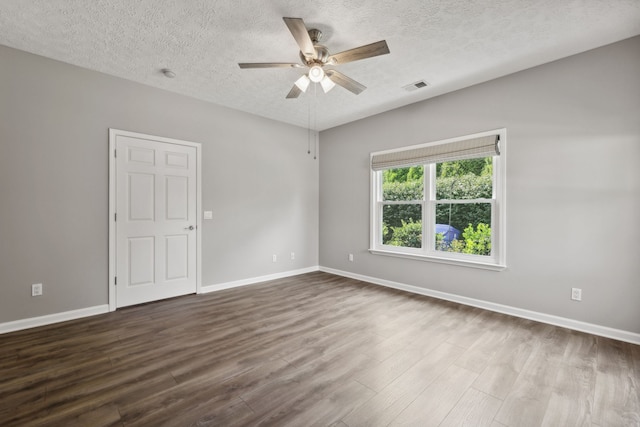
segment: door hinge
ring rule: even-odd
[[[114,285],[117,285],[117,277],[118,276],[114,277]]]
[[[117,151],[118,150],[114,149],[114,158],[117,158]]]
[[[117,221],[117,213],[114,213],[114,221],[118,222]]]

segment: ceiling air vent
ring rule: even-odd
[[[410,84],[403,87],[406,91],[412,91],[423,88],[429,86],[428,82],[424,81],[425,80],[421,80]]]

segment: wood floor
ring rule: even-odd
[[[203,295],[188,296],[120,310],[113,313],[0,336],[0,426],[190,426],[422,426],[640,426],[640,347],[573,331],[317,272],[257,285]]]

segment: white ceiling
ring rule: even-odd
[[[311,127],[322,130],[640,34],[640,0],[333,0],[311,1],[303,0],[0,0],[0,44],[65,62],[306,128],[311,115]],[[305,69],[239,69],[237,62],[299,62],[298,47],[283,21],[282,16],[303,18],[308,28],[316,27],[324,33],[323,43],[333,53],[385,39],[391,54],[337,66],[338,70],[369,87],[357,97],[339,86],[325,95],[319,87],[315,96],[312,87],[298,99],[284,99],[294,82]],[[401,88],[419,80],[427,80],[429,87],[410,92]],[[169,67],[178,75],[173,79],[165,78],[159,70]]]

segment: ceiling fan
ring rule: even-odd
[[[300,48],[300,57],[303,63],[239,63],[240,68],[244,69],[259,68],[297,68],[308,67],[308,72],[297,80],[286,98],[296,98],[302,93],[306,91],[311,82],[320,83],[325,93],[332,89],[337,84],[357,95],[367,87],[334,69],[324,69],[325,66],[333,66],[373,57],[390,53],[389,49],[385,40],[358,47],[335,54],[330,54],[327,48],[319,43],[322,37],[322,32],[317,29],[307,29],[301,18],[294,18],[284,17],[283,19]]]

